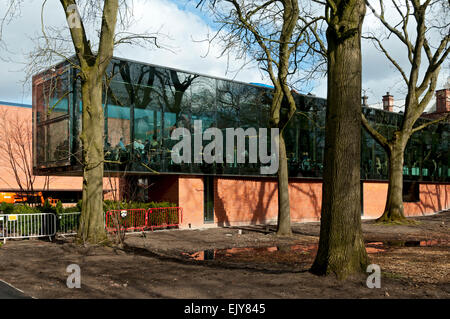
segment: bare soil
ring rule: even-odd
[[[378,225],[371,221],[363,221],[363,229],[371,262],[380,266],[382,275],[381,288],[369,289],[366,284],[367,274],[356,275],[344,281],[339,281],[333,276],[321,277],[308,273],[317,249],[320,223],[305,223],[293,225],[293,236],[280,238],[274,234],[275,226],[255,226],[220,228],[196,230],[165,230],[127,235],[125,249],[105,246],[82,248],[74,243],[72,238],[60,238],[52,242],[45,240],[10,240],[0,248],[0,278],[35,298],[206,298],[220,299],[251,298],[265,299],[274,298],[450,298],[450,210],[436,215],[414,218],[419,223],[411,225]],[[81,269],[81,289],[68,289],[66,283],[67,277],[66,266],[77,263]]]

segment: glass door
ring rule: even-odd
[[[205,223],[209,223],[214,222],[214,177],[212,176],[205,176],[204,179],[204,221]]]

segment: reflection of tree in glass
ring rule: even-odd
[[[233,123],[239,127],[240,127],[240,123],[246,123],[247,126],[252,127],[260,127],[260,119],[258,115],[261,111],[260,107],[262,100],[262,95],[258,93],[258,89],[243,84],[224,81],[220,81],[217,90],[217,106],[219,114],[225,123]],[[230,125],[232,128],[234,125]]]

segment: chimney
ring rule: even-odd
[[[385,96],[384,95],[382,100],[383,102],[383,110],[391,112],[393,112],[394,100],[393,96],[388,93],[390,92],[387,92]]]
[[[445,89],[437,90],[435,94],[436,94],[436,113],[449,112],[450,112],[450,89],[446,88],[448,89]]]
[[[368,98],[365,94],[363,97],[362,95],[362,106],[364,107],[368,107],[368,102],[367,104]]]

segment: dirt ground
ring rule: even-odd
[[[127,235],[126,248],[98,247],[83,248],[75,245],[71,238],[60,238],[53,242],[45,240],[10,240],[0,248],[0,278],[35,298],[162,298],[215,299],[320,298],[450,298],[450,210],[436,215],[416,218],[418,224],[395,226],[377,225],[372,221],[363,221],[363,229],[371,262],[381,267],[381,288],[369,289],[366,284],[367,274],[362,274],[340,282],[332,276],[324,277],[315,276],[308,272],[316,253],[320,223],[305,223],[293,225],[293,237],[278,238],[274,233],[275,226],[254,226],[190,230],[165,230]],[[81,289],[69,289],[66,284],[67,276],[66,267],[71,264],[79,264],[81,271]]]

